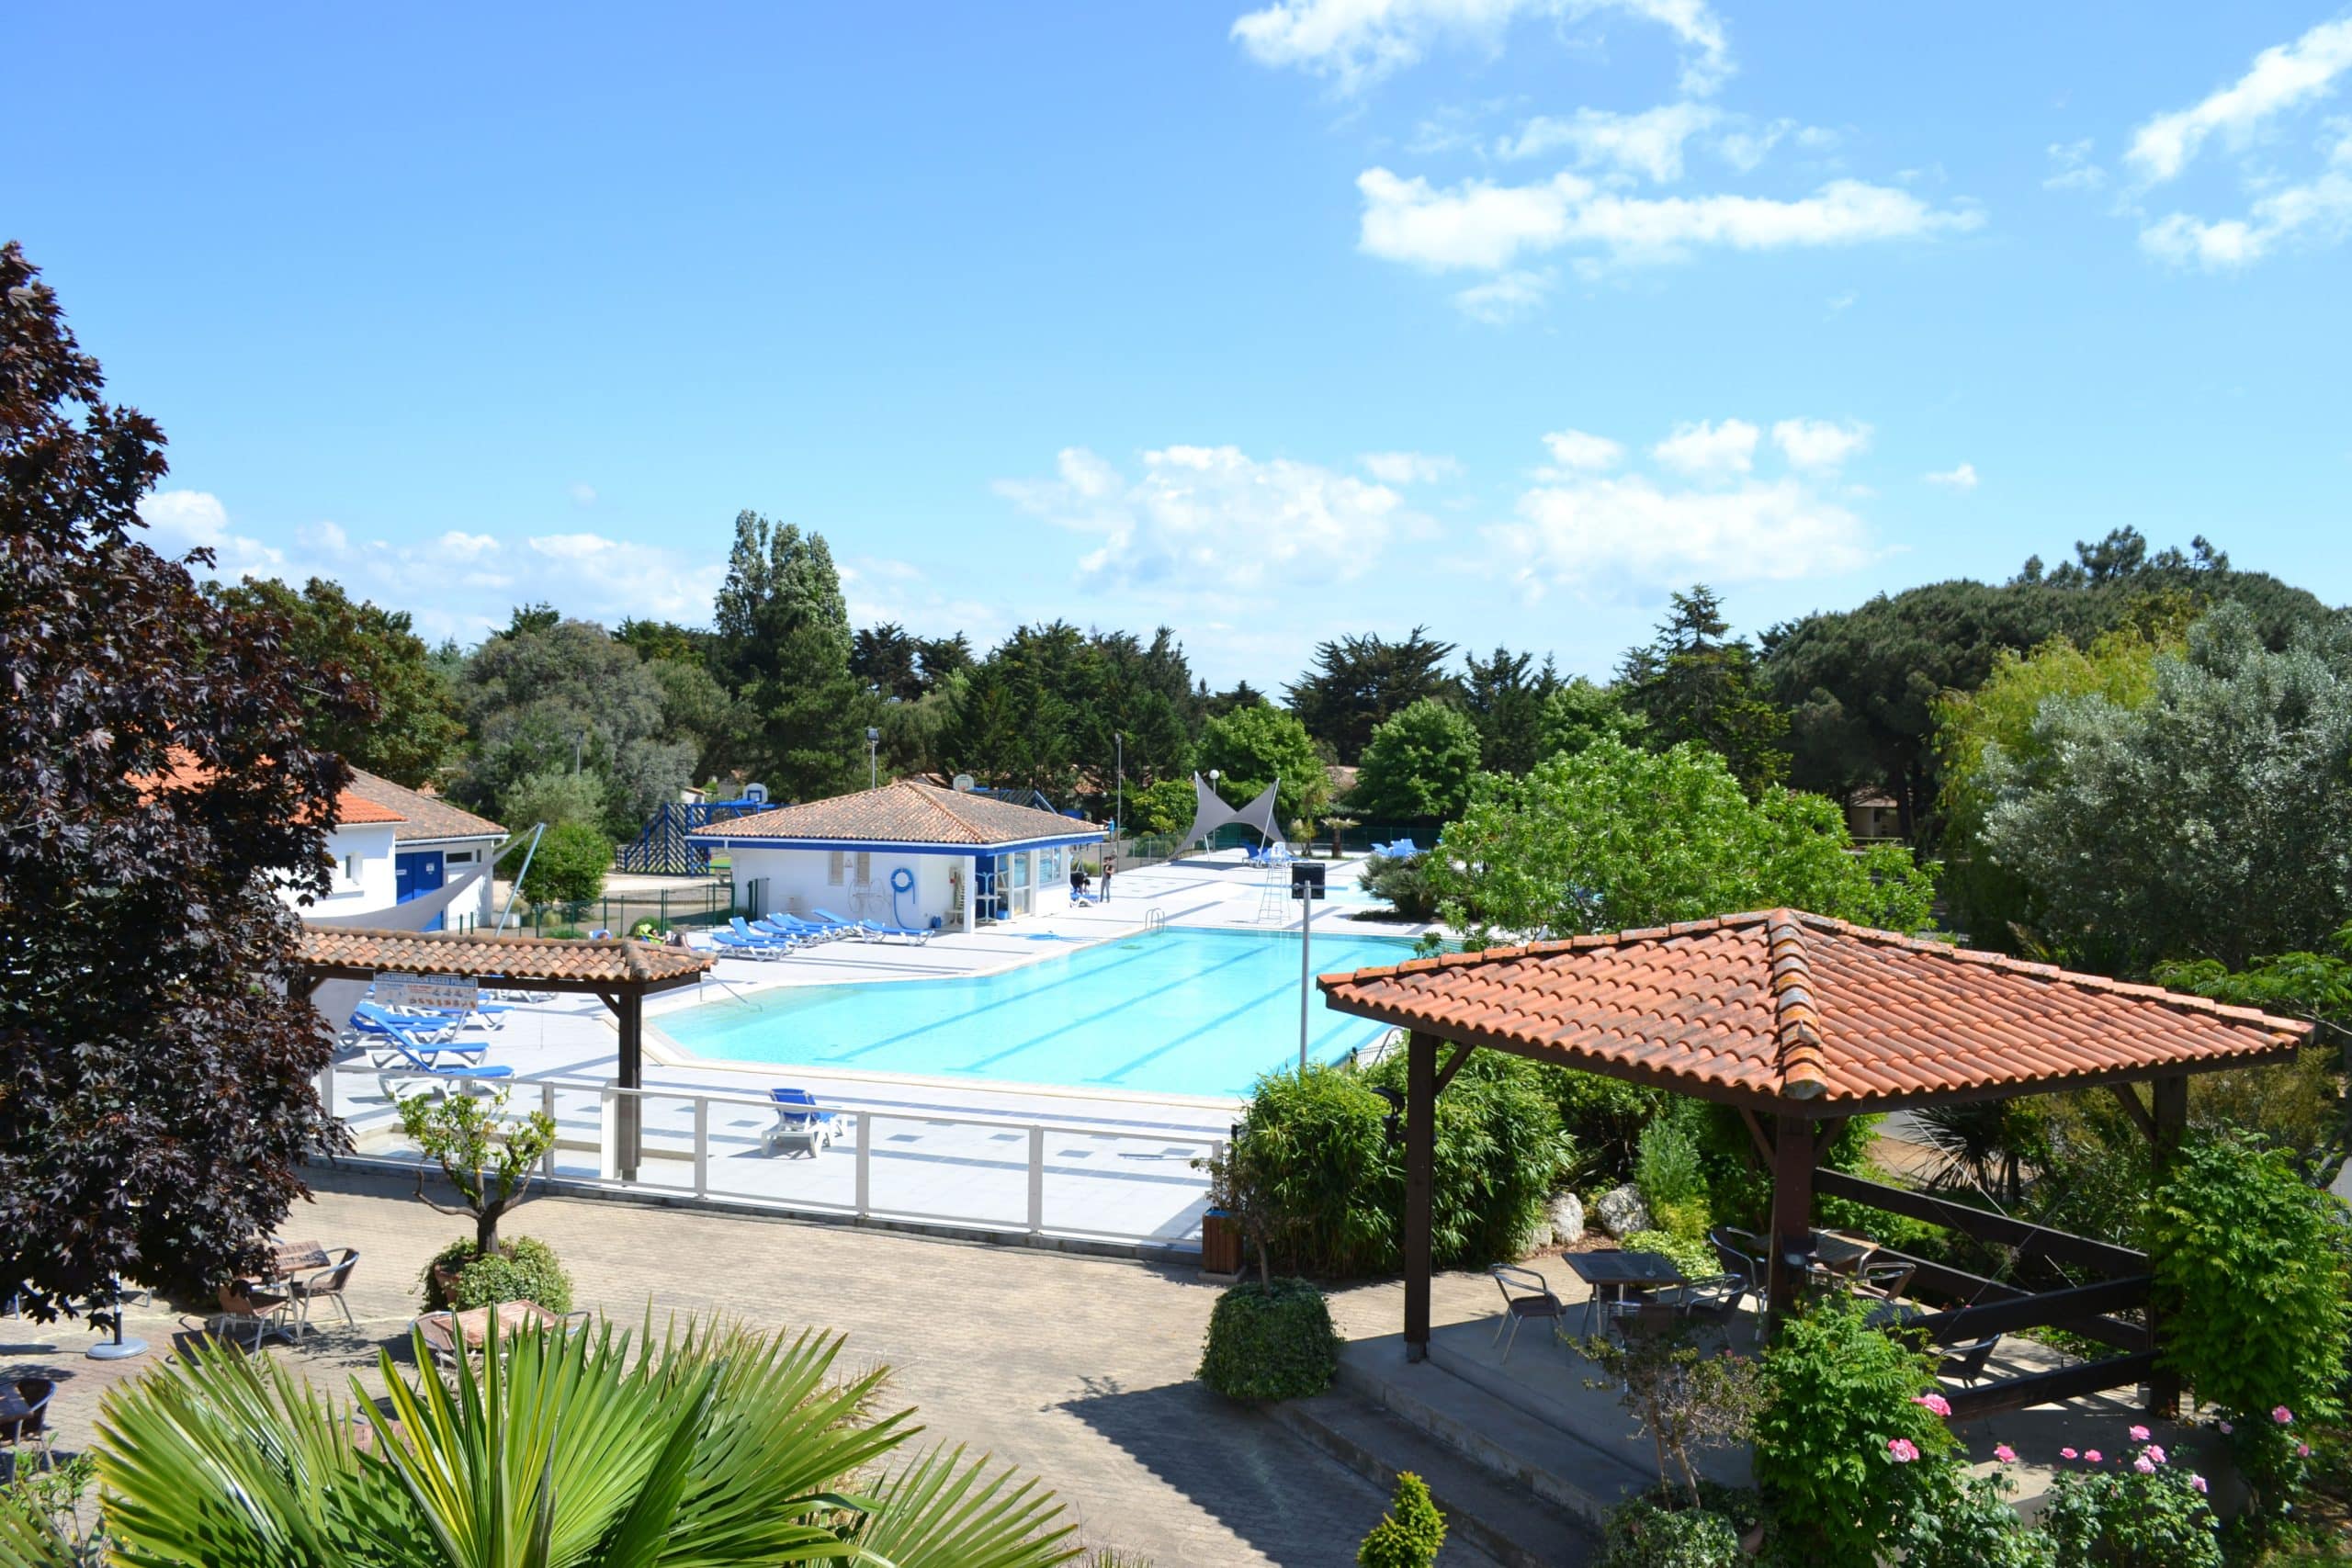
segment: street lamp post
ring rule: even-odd
[[[1123,797],[1124,770],[1123,752],[1124,732],[1114,732],[1114,812],[1113,821],[1113,829],[1114,836],[1121,831],[1124,819]]]
[[[869,762],[870,788],[878,788],[878,750],[879,728],[875,727],[867,727],[865,733],[869,747]]]

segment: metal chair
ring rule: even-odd
[[[1504,1341],[1503,1359],[1506,1363],[1521,1323],[1529,1318],[1550,1319],[1555,1337],[1565,1320],[1566,1308],[1539,1272],[1507,1265],[1495,1265],[1488,1269],[1505,1302],[1504,1320],[1498,1324],[1495,1338],[1503,1339],[1506,1327],[1510,1337]]]
[[[1684,1316],[1702,1315],[1713,1319],[1727,1318],[1753,1289],[1746,1272],[1727,1272],[1690,1281],[1679,1287],[1671,1304]]]
[[[299,1332],[310,1332],[309,1314],[312,1303],[321,1300],[332,1300],[345,1316],[347,1326],[356,1326],[356,1321],[344,1294],[360,1256],[356,1248],[345,1247],[330,1250],[331,1265],[288,1282],[288,1290],[298,1308],[297,1325]]]
[[[28,1378],[16,1381],[14,1387],[18,1401],[26,1407],[24,1413],[0,1420],[0,1443],[6,1444],[10,1451],[10,1478],[17,1472],[17,1451],[20,1444],[28,1440],[34,1442],[43,1468],[51,1463],[46,1440],[46,1411],[56,1388],[52,1379]]]
[[[253,1280],[232,1280],[219,1288],[219,1311],[214,1317],[215,1329],[234,1340],[235,1330],[225,1325],[250,1323],[254,1328],[251,1348],[258,1353],[265,1335],[273,1332],[293,1338],[294,1333],[284,1321],[293,1309],[293,1298],[288,1294],[268,1290]]]
[[[1917,1263],[1905,1261],[1867,1262],[1857,1270],[1850,1282],[1853,1293],[1888,1302],[1899,1301],[1917,1270]]]
[[[1971,1389],[1984,1376],[1990,1357],[1999,1339],[1999,1336],[1994,1336],[1954,1349],[1941,1359],[1936,1371],[1939,1378],[1953,1378]]]
[[[1714,1228],[1708,1233],[1708,1240],[1724,1271],[1742,1277],[1747,1282],[1747,1292],[1762,1299],[1768,1290],[1770,1272],[1770,1249],[1761,1238],[1747,1231],[1724,1226]]]

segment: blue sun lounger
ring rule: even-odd
[[[805,943],[813,943],[835,940],[852,934],[837,925],[803,919],[784,911],[753,921],[755,930]]]
[[[927,942],[934,933],[925,929],[880,924],[863,920],[847,920],[820,908],[813,911],[816,915],[858,935],[861,940],[875,941],[896,939],[908,940],[915,945],[922,945]]]
[[[451,1047],[416,1047],[395,1035],[386,1037],[390,1059],[380,1056],[376,1061],[380,1084],[390,1099],[401,1100],[400,1086],[413,1086],[421,1080],[430,1084],[435,1093],[446,1096],[453,1082],[462,1090],[471,1078],[509,1079],[515,1071],[511,1065],[490,1066],[471,1059],[446,1066],[437,1059]],[[481,1050],[481,1046],[458,1048],[460,1056],[469,1056]]]
[[[812,1093],[801,1088],[775,1087],[769,1091],[776,1109],[776,1122],[763,1133],[763,1146],[771,1150],[784,1145],[803,1147],[812,1157],[837,1137],[838,1113],[820,1109]]]

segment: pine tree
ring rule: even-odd
[[[1433,1568],[1446,1535],[1446,1525],[1425,1483],[1414,1472],[1399,1472],[1390,1511],[1376,1524],[1360,1546],[1356,1559],[1361,1568]]]

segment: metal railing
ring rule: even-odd
[[[711,879],[685,888],[609,896],[578,905],[549,905],[514,912],[513,927],[537,935],[606,930],[616,935],[631,934],[640,924],[649,924],[657,934],[676,928],[699,928],[725,924],[737,912],[730,881]]]
[[[861,1104],[831,1097],[814,1109],[835,1118],[834,1151],[810,1159],[770,1157],[763,1122],[781,1109],[767,1096],[684,1088],[624,1089],[602,1079],[555,1077],[517,1081],[453,1072],[433,1076],[433,1088],[508,1089],[514,1114],[537,1105],[559,1124],[559,1141],[539,1164],[543,1179],[568,1190],[670,1195],[799,1215],[947,1226],[1041,1238],[1066,1236],[1145,1247],[1184,1249],[1197,1245],[1198,1209],[1206,1201],[1207,1177],[1194,1160],[1223,1152],[1225,1135],[1119,1121],[1046,1120]],[[418,1157],[398,1131],[397,1115],[376,1111],[353,1122],[361,1160]],[[405,1075],[345,1064],[322,1070],[322,1099],[339,1113],[337,1077],[383,1078],[389,1094]],[[593,1167],[578,1157],[593,1148]]]

